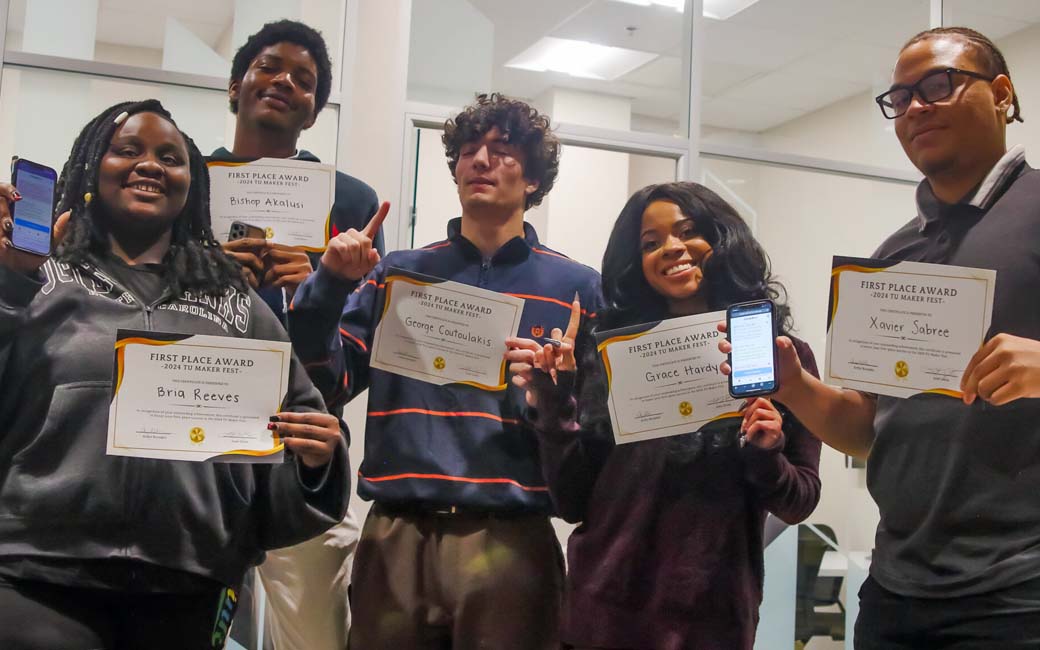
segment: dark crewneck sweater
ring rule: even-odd
[[[722,444],[687,461],[676,453],[676,440],[668,438],[618,445],[559,413],[574,412],[572,407],[540,412],[536,426],[541,442],[543,467],[553,500],[564,519],[582,522],[568,541],[568,574],[561,638],[566,643],[582,647],[666,650],[752,650],[763,586],[763,527],[767,511],[792,524],[801,521],[813,511],[821,494],[818,467],[821,443],[784,409],[784,444],[772,450],[737,446],[739,420],[721,421],[703,430],[718,437]],[[803,366],[815,376],[818,368],[807,344],[795,341]]]

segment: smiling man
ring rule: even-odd
[[[298,149],[298,141],[303,131],[313,126],[328,100],[332,83],[332,66],[326,45],[320,33],[303,23],[284,20],[267,24],[247,40],[234,56],[228,90],[230,111],[237,117],[233,149],[219,148],[210,155],[209,162],[249,162],[265,157],[320,162],[311,152]],[[302,249],[272,244],[256,239],[244,239],[224,244],[224,248],[243,264],[250,282],[278,315],[284,316],[283,289],[291,293],[310,273],[318,258],[310,259]],[[374,190],[362,181],[337,171],[334,203],[329,221],[329,238],[353,228],[361,229],[377,211],[379,204]],[[375,238],[376,249],[383,251],[382,235],[380,231]]]
[[[494,94],[482,97],[446,124],[443,140],[463,214],[448,223],[448,238],[416,250],[392,252],[380,262],[365,232],[349,232],[331,243],[314,275],[298,289],[290,314],[290,332],[295,348],[329,403],[338,404],[369,388],[364,460],[359,475],[359,495],[375,502],[364,525],[353,568],[351,603],[355,617],[348,646],[355,650],[378,648],[478,648],[547,650],[558,648],[558,618],[563,582],[562,557],[549,516],[554,511],[540,467],[537,437],[523,418],[524,396],[518,389],[486,390],[462,384],[438,386],[369,367],[373,337],[385,304],[387,270],[397,267],[525,298],[520,328],[523,335],[566,327],[576,292],[591,312],[601,303],[598,273],[543,246],[523,215],[550,191],[558,171],[559,142],[549,129],[549,119],[524,103]]]
[[[332,67],[325,41],[317,30],[296,21],[284,20],[266,24],[249,38],[234,56],[228,90],[230,109],[237,119],[233,149],[218,148],[209,158],[209,162],[248,162],[265,157],[320,162],[316,156],[296,146],[301,133],[312,126],[327,102],[332,86]],[[359,535],[355,517],[350,511],[340,524],[304,544],[269,553],[259,572],[268,595],[267,633],[276,648],[306,648],[310,650],[342,650],[349,625],[347,598],[350,560]],[[250,238],[223,244],[225,249],[243,265],[247,278],[272,310],[284,320],[284,305],[300,283],[309,276],[318,259],[301,249]],[[337,171],[334,203],[329,221],[329,236],[364,226],[379,209],[375,190],[357,179]],[[375,249],[382,251],[382,237],[377,228],[374,238]],[[239,630],[247,624],[239,620]]]
[[[1022,116],[1005,58],[988,38],[968,28],[931,29],[912,38],[899,53],[891,88],[876,99],[885,117],[894,121],[895,132],[908,158],[926,176],[917,189],[917,216],[882,243],[873,257],[997,270],[991,329],[985,342],[966,367],[962,380],[963,401],[936,394],[921,394],[906,400],[826,386],[801,370],[789,342],[781,341],[781,390],[775,395],[815,434],[832,447],[852,455],[869,456],[867,485],[881,512],[869,577],[861,591],[855,642],[857,650],[906,650],[923,648],[1006,649],[1040,648],[1040,398],[1040,256],[1040,173],[1026,164],[1023,147],[1006,148],[1006,126]]]

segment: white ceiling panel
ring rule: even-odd
[[[785,68],[756,78],[729,90],[715,98],[713,102],[728,102],[732,104],[748,104],[760,106],[775,105],[806,111],[811,111],[867,89],[868,85],[863,83],[856,83],[834,79],[822,80],[806,79],[803,75]]]
[[[211,47],[215,46],[226,26],[185,19],[176,16],[162,15],[135,10],[119,10],[102,7],[99,11],[96,41],[145,48],[162,49],[165,36],[165,28],[167,16],[175,18]]]
[[[993,40],[998,40],[1031,25],[1029,21],[1005,17],[975,10],[962,9],[954,12],[945,14],[952,25],[964,25],[969,26],[973,29],[982,33]],[[1035,2],[1040,7],[1040,0]]]
[[[950,24],[968,24],[963,17],[965,12],[972,12],[982,10],[987,14],[1027,22],[1040,22],[1040,3],[1036,0],[987,0],[983,3],[979,0],[943,0],[944,19]],[[983,32],[992,38],[990,34]]]
[[[683,85],[683,68],[681,59],[674,57],[662,56],[623,76],[622,80],[626,82],[648,86],[663,87],[679,86]]]
[[[830,35],[821,33],[800,35],[796,38],[789,33],[737,24],[726,21],[712,21],[705,27],[705,46],[703,50],[706,63],[717,62],[769,69],[777,69],[803,56],[818,50],[833,40]]]
[[[749,66],[712,61],[706,62],[702,70],[702,93],[708,97],[714,97],[733,87],[746,82],[759,75],[766,74],[771,69],[761,66]]]
[[[644,7],[610,0],[596,0],[558,26],[550,35],[556,37],[588,41],[600,44],[649,52],[663,53],[680,46],[683,41],[683,15],[667,7],[657,6]]]
[[[713,100],[702,104],[702,118],[705,125],[737,130],[756,132],[764,131],[802,115],[803,111],[787,107],[777,106],[769,102],[759,104],[743,103],[736,104],[727,101]]]

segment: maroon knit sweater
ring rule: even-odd
[[[559,415],[575,410],[571,406],[538,412],[535,426],[541,442],[543,470],[554,502],[564,520],[581,523],[568,540],[568,573],[561,635],[564,642],[575,646],[648,650],[752,650],[763,586],[763,527],[767,510],[792,525],[806,518],[816,507],[820,492],[818,468],[821,445],[790,413],[778,405],[784,416],[784,441],[774,450],[723,443],[691,459],[677,452],[674,440],[667,438],[615,446],[612,441],[579,426],[572,417]],[[705,429],[732,443],[738,436],[739,421],[730,420]],[[816,362],[807,343],[794,341],[803,366],[817,376]]]

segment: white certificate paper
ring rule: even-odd
[[[502,390],[506,388],[505,339],[517,333],[524,304],[522,299],[464,284],[391,268],[386,279],[386,298],[383,315],[375,331],[370,365],[375,368],[438,385],[461,383],[487,390]]]
[[[291,351],[290,343],[213,336],[171,334],[120,329],[115,346],[115,386],[110,407],[107,454],[170,460],[282,463],[283,443],[267,426],[270,416],[280,411],[287,390]]]
[[[834,257],[832,266],[825,379],[827,383],[873,393],[903,398],[924,392],[960,397],[960,380],[969,361],[984,341],[991,322],[996,271],[922,263],[844,257]]]
[[[598,350],[607,374],[609,387],[608,404],[615,440],[619,444],[683,434],[698,430],[707,423],[729,417],[743,417],[739,410],[742,402],[729,396],[727,378],[718,370],[725,357],[717,348],[721,335],[715,327],[726,318],[725,312],[712,312],[597,333]]]
[[[226,241],[233,221],[239,221],[266,229],[267,239],[276,243],[301,247],[314,252],[323,251],[328,243],[328,224],[335,195],[335,169],[332,165],[289,159],[262,158],[248,163],[213,161],[208,164],[211,184],[210,206],[213,232],[218,241]]]

